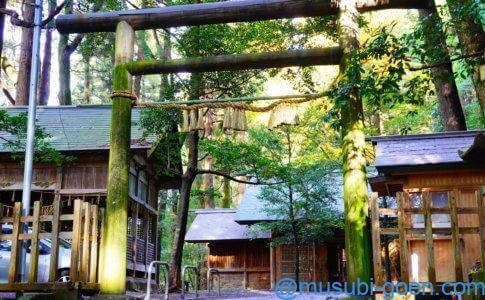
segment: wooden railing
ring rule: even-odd
[[[22,202],[15,202],[11,216],[4,216],[4,206],[0,204],[0,225],[11,224],[12,234],[0,234],[0,240],[11,240],[11,259],[8,274],[8,284],[0,284],[0,290],[16,290],[26,286],[50,286],[58,280],[59,274],[59,248],[60,240],[71,241],[70,265],[69,272],[71,284],[78,282],[96,284],[98,276],[98,262],[102,231],[103,209],[79,199],[74,200],[73,214],[62,214],[62,203],[58,194],[53,201],[52,209],[47,210],[48,214],[41,214],[42,206],[41,201],[35,201],[33,207],[33,215],[21,216]],[[48,283],[37,283],[39,255],[39,244],[42,239],[51,239],[51,246]],[[26,283],[21,281],[18,275],[18,263],[23,241],[30,241],[30,260]],[[43,222],[50,222],[51,232],[42,232],[40,228],[47,227]],[[24,234],[21,229],[22,223],[27,223],[29,228]]]

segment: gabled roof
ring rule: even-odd
[[[185,237],[185,242],[198,243],[217,241],[253,240],[254,239],[269,239],[271,236],[270,232],[264,231],[252,232],[247,225],[240,225],[234,221],[236,210],[232,209],[209,209],[205,210],[195,210],[196,216],[189,229]]]
[[[52,136],[48,141],[54,148],[60,151],[68,151],[91,150],[109,149],[109,141],[111,117],[111,106],[107,105],[99,106],[45,106],[37,108],[37,113],[36,124],[42,128]],[[142,109],[138,108],[133,108],[132,113],[132,126],[131,137],[132,141],[131,145],[132,149],[141,148],[143,149],[150,148],[153,141],[152,137],[143,140],[143,131],[137,124]],[[0,108],[13,115],[27,112],[27,107],[20,107],[14,107]],[[6,143],[0,140],[0,152],[11,152]],[[1,131],[2,137],[9,139],[15,138]]]
[[[382,168],[401,167],[414,167],[431,166],[457,164],[464,164],[464,160],[460,157],[459,152],[467,150],[473,143],[476,136],[480,134],[485,134],[485,130],[478,130],[476,131],[450,132],[430,134],[411,135],[403,136],[390,136],[370,137],[369,139],[377,146],[376,152],[375,167],[378,169]]]

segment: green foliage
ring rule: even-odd
[[[12,138],[7,138],[0,135],[0,139],[12,153],[12,159],[21,160],[24,158],[25,145],[27,129],[27,113],[23,113],[16,115],[9,115],[5,110],[0,110],[0,132],[4,132],[12,136]],[[74,157],[64,155],[52,147],[48,140],[52,137],[37,125],[35,131],[34,158],[34,162],[50,163],[54,163],[57,165],[73,161]]]
[[[404,44],[402,39],[390,33],[387,28],[382,28],[370,34],[370,38],[364,43],[360,49],[349,54],[348,68],[340,76],[338,83],[325,93],[334,103],[334,107],[325,118],[337,128],[342,126],[340,112],[345,106],[352,91],[358,88],[362,100],[369,111],[391,109],[400,104],[405,103],[417,106],[423,105],[425,99],[429,92],[429,78],[421,74],[414,74],[410,77],[407,71],[409,67],[409,62],[407,56],[410,49]]]

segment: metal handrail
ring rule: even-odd
[[[164,300],[168,300],[169,292],[169,267],[168,263],[160,261],[152,261],[149,266],[148,271],[147,290],[146,288],[147,293],[144,299],[145,300],[150,300],[151,298],[150,293],[151,295],[151,275],[153,267],[156,264],[162,266],[165,272],[165,287]]]
[[[211,274],[213,274],[217,275],[218,281],[217,279],[218,285],[218,294],[219,298],[221,294],[220,291],[220,274],[218,270],[214,268],[209,268],[207,272],[207,280],[208,296],[210,299],[211,295],[211,281],[210,283]]]
[[[182,288],[181,297],[183,300],[185,297],[185,288],[184,283],[186,272],[186,271],[191,270],[193,270],[195,274],[195,283],[194,287],[195,291],[195,298],[199,297],[198,296],[198,279],[199,271],[197,267],[195,266],[184,266],[182,270],[181,277]]]

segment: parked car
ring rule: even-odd
[[[38,267],[37,282],[48,282],[49,278],[49,274],[50,256],[52,249],[51,239],[39,239],[39,252]],[[58,280],[63,281],[68,281],[69,271],[70,265],[71,245],[67,240],[59,239],[58,266]],[[8,282],[8,271],[11,259],[11,248],[12,242],[9,240],[2,240],[0,243],[0,283],[4,283]],[[12,234],[12,225],[2,225],[2,234]],[[30,263],[30,246],[27,250],[26,261],[26,270],[28,270]]]

